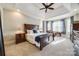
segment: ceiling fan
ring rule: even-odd
[[[44,3],[41,4],[45,7],[40,9],[41,10],[45,9],[45,14],[47,11],[47,9],[53,10],[55,9],[49,6],[51,6],[55,3],[51,3],[48,5]]]

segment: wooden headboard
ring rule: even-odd
[[[39,27],[39,25],[28,24],[24,24],[24,30],[26,34],[27,32],[27,30],[31,30],[37,26],[38,29]]]

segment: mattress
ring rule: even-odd
[[[26,37],[27,41],[28,41],[33,44],[37,45],[35,46],[40,46],[40,43],[39,43],[35,41],[35,37],[40,35],[47,34],[45,33],[34,33],[30,34],[26,34]]]

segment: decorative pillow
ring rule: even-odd
[[[29,34],[34,32],[31,30],[27,30],[28,35]]]
[[[37,30],[38,33],[41,33],[39,32],[41,31]]]

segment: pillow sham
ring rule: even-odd
[[[27,30],[28,35],[29,34],[33,33],[33,31],[31,30]]]

